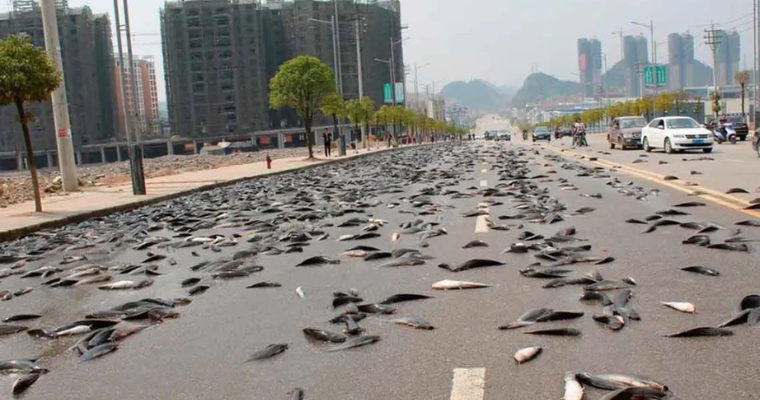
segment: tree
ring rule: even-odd
[[[719,92],[717,91],[713,91],[715,92],[711,92],[710,97],[712,101],[712,109],[716,119],[718,118],[722,110],[721,101],[721,96]]]
[[[345,114],[349,121],[354,125],[356,129],[359,129],[360,125],[362,122],[362,117],[363,113],[361,108],[362,106],[360,100],[356,99],[352,99],[345,102]]]
[[[62,80],[62,75],[43,49],[33,45],[29,37],[12,35],[4,40],[0,40],[0,106],[15,104],[23,134],[34,194],[35,210],[40,213],[42,209],[36,166],[28,124],[32,120],[32,116],[25,111],[24,104],[28,102],[41,102],[49,99],[50,94],[59,86]]]
[[[327,96],[323,99],[321,109],[322,113],[326,116],[331,116],[333,120],[334,126],[334,130],[336,136],[339,132],[338,123],[338,117],[343,117],[346,113],[346,107],[344,102],[340,95],[336,91]]]
[[[741,104],[742,116],[745,117],[745,97],[746,91],[745,93],[747,83],[749,83],[750,79],[750,72],[745,70],[737,71],[735,75],[735,79],[739,84],[741,88]]]
[[[269,103],[272,108],[278,108],[289,107],[293,108],[302,120],[304,124],[309,155],[309,159],[313,159],[313,147],[312,126],[315,115],[326,97],[336,91],[334,85],[332,73],[329,67],[313,56],[299,56],[288,61],[281,66],[276,74],[270,81]]]

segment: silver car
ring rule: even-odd
[[[628,116],[615,118],[610,125],[607,137],[611,149],[614,149],[616,146],[622,150],[630,148],[642,149],[641,134],[642,130],[647,124],[646,118],[635,116]]]

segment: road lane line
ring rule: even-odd
[[[488,216],[490,215],[490,211],[489,209],[485,209],[485,211],[489,213],[489,215],[482,215],[478,216],[476,220],[475,233],[485,233],[489,232],[488,223]]]
[[[482,400],[485,395],[485,368],[472,368],[466,369],[462,368],[458,368],[453,370],[452,388],[450,400]]]
[[[483,169],[482,168],[481,173],[487,173],[487,169]]]
[[[683,186],[674,184],[675,181],[665,181],[664,176],[653,172],[627,166],[621,163],[600,159],[593,161],[588,160],[586,155],[569,150],[562,150],[549,145],[543,147],[558,154],[567,154],[586,157],[580,161],[583,161],[607,167],[615,167],[616,170],[679,191],[690,194],[696,191],[707,193],[698,197],[716,204],[745,214],[756,218],[760,218],[760,212],[743,209],[751,203],[746,200],[717,191],[703,186],[691,187]]]
[[[487,180],[481,180],[480,182],[480,186],[483,187],[487,187],[488,185]]]

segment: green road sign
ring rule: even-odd
[[[651,66],[646,66],[644,70],[645,85],[655,85],[655,78],[658,86],[663,85],[667,83],[667,67],[663,65],[661,66],[659,65],[654,68]]]
[[[389,104],[393,103],[393,86],[389,83],[385,83],[383,87],[384,99],[384,103],[388,103]]]

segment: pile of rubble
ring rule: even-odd
[[[209,155],[169,156],[144,160],[144,169],[146,178],[151,178],[189,172],[264,161],[268,153],[274,159],[296,157],[304,157],[308,154],[306,148],[254,152],[256,153],[236,153],[221,156]],[[77,170],[80,187],[112,186],[129,183],[130,179],[128,161],[114,163],[88,166],[80,166]],[[0,175],[0,209],[12,204],[34,199],[30,175],[27,171],[4,174]],[[61,178],[57,169],[46,169],[38,171],[39,183],[44,196],[63,195]]]

